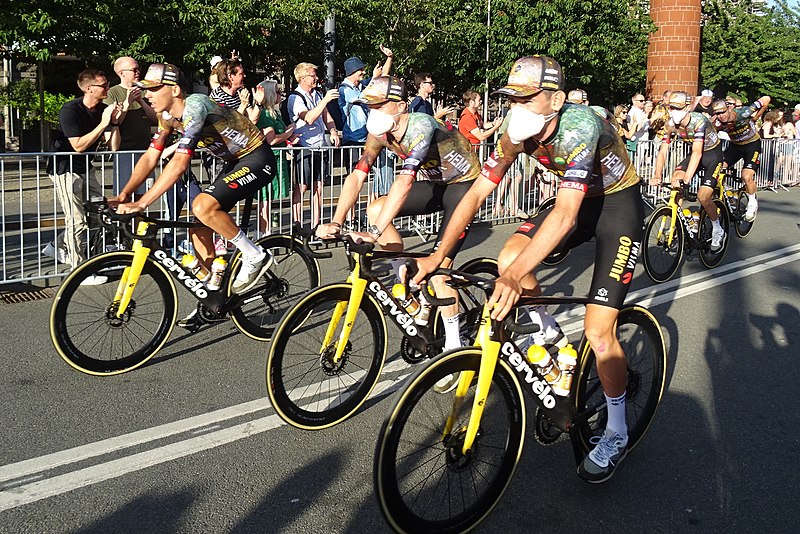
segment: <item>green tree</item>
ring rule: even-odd
[[[19,112],[24,129],[38,126],[41,116],[41,108],[39,98],[39,94],[35,85],[31,80],[23,79],[9,84],[0,89],[0,109],[10,106]],[[64,103],[73,97],[45,92],[44,97],[44,120],[52,127],[57,127],[59,120],[59,112]]]
[[[703,27],[701,77],[704,86],[713,87],[718,96],[735,95],[748,102],[763,95],[769,95],[778,106],[800,101],[800,91],[797,86],[800,70],[797,60],[800,55],[800,21],[797,10],[780,1],[774,7],[765,9],[762,15],[753,13],[752,1],[708,0],[703,9],[705,23]]]

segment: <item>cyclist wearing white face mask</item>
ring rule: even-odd
[[[370,224],[367,232],[354,232],[353,236],[364,241],[377,242],[386,250],[403,251],[403,239],[392,223],[395,217],[443,212],[442,230],[447,223],[461,198],[480,173],[480,163],[468,140],[456,129],[424,113],[408,113],[406,86],[403,81],[393,76],[374,77],[361,94],[360,101],[370,108],[366,126],[369,133],[360,159],[343,184],[332,223],[318,225],[317,236],[324,238],[339,232],[347,214],[355,203],[371,168],[383,149],[394,151],[401,159],[401,167],[387,195],[372,202],[366,210]],[[442,309],[445,331],[445,350],[461,346],[458,328],[458,304]],[[456,291],[445,284],[439,276],[431,280],[439,297],[457,296]],[[450,248],[445,264],[450,265],[466,235],[465,231],[456,245]],[[439,237],[435,246],[439,246]]]
[[[488,304],[494,306],[492,317],[503,320],[523,293],[537,295],[542,291],[532,270],[555,250],[567,250],[595,237],[597,242],[594,270],[586,313],[584,331],[597,357],[598,372],[609,405],[607,427],[598,444],[579,467],[578,474],[587,481],[597,483],[609,479],[627,451],[627,430],[625,400],[627,363],[615,331],[616,320],[630,285],[642,238],[644,213],[639,187],[640,180],[628,157],[626,148],[614,125],[591,107],[566,103],[561,67],[554,59],[542,56],[528,56],[515,61],[506,86],[495,92],[507,96],[512,104],[508,127],[491,157],[484,163],[482,174],[463,198],[446,230],[440,249],[430,257],[417,260],[420,271],[418,279],[435,269],[459,235],[520,154],[530,155],[561,179],[555,206],[528,219],[507,241],[498,258],[500,275]],[[531,319],[543,327],[531,341],[546,347],[566,341],[557,326],[543,310],[531,310]]]
[[[672,136],[676,136],[692,146],[690,154],[676,166],[671,178],[671,184],[674,188],[682,182],[688,183],[700,167],[704,168],[704,175],[696,197],[705,210],[713,226],[710,248],[714,252],[722,247],[726,234],[719,221],[717,211],[713,203],[713,192],[717,185],[717,180],[722,170],[723,153],[718,133],[709,119],[700,112],[690,112],[692,97],[681,91],[673,91],[667,101],[670,117],[663,135],[654,170],[650,183],[654,185],[660,183]]]

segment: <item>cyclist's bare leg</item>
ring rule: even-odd
[[[513,234],[506,242],[498,257],[498,269],[501,276],[522,251],[530,242],[530,238],[521,234]],[[525,291],[525,294],[531,296],[537,296],[541,293],[541,289],[535,275],[531,272],[522,279],[520,283]]]
[[[189,231],[194,249],[197,254],[197,256],[207,269],[210,269],[211,263],[216,256],[213,238],[213,230],[207,227],[196,228]]]
[[[236,224],[229,213],[223,210],[217,200],[213,197],[203,192],[195,198],[192,207],[193,214],[203,223],[225,239],[230,240],[236,237],[240,229]]]
[[[742,174],[742,178],[745,184],[746,192],[750,195],[756,194],[757,190],[757,186],[755,180],[755,171],[752,169],[743,169]]]
[[[619,311],[614,308],[593,304],[587,304],[584,326],[586,337],[592,348],[596,357],[598,375],[600,379],[605,394],[610,397],[618,397],[624,393],[626,388],[627,366],[624,352],[617,339],[615,328]]]
[[[431,283],[433,286],[438,299],[453,297],[457,300],[455,304],[447,306],[441,308],[442,316],[445,317],[453,317],[459,313],[458,300],[458,294],[457,290],[449,286],[445,283],[448,277],[442,276],[435,276],[431,278]],[[452,268],[453,261],[450,258],[446,258],[441,265],[442,268]]]
[[[712,222],[718,220],[718,214],[715,206],[713,202],[713,188],[706,186],[700,186],[697,195],[698,200],[704,208],[709,218]]]

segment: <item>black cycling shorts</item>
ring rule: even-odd
[[[565,252],[595,237],[597,242],[594,269],[589,296],[591,303],[620,309],[623,305],[630,287],[637,259],[641,249],[644,230],[644,209],[639,186],[633,186],[610,195],[595,197],[585,197],[579,210],[576,224],[573,230],[557,248],[554,252]],[[545,218],[552,210],[542,210],[520,226],[516,233],[532,238]]]
[[[472,181],[454,183],[454,184],[437,183],[426,180],[418,180],[413,183],[406,199],[396,216],[425,215],[442,211],[442,217],[434,248],[434,252],[440,246],[443,234],[458,204],[473,183]],[[469,224],[461,234],[456,245],[447,256],[452,261],[463,245],[469,230]]]
[[[734,165],[742,158],[744,162],[743,169],[749,169],[758,172],[760,165],[760,160],[762,153],[762,145],[761,138],[746,144],[740,145],[729,143],[723,154],[724,161],[729,168]]]
[[[262,145],[225,170],[218,179],[213,182],[204,192],[210,195],[218,201],[223,210],[229,211],[241,200],[254,197],[260,189],[270,184],[275,173],[276,168],[275,157],[272,151],[268,146]]]
[[[698,170],[703,168],[704,174],[700,185],[709,187],[716,188],[717,184],[717,177],[721,174],[723,157],[721,145],[718,145],[713,149],[703,152],[701,161]],[[676,170],[686,171],[689,161],[691,157],[691,152],[686,158],[677,165]],[[690,182],[693,177],[689,177]]]

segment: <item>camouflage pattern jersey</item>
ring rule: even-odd
[[[456,183],[474,180],[480,174],[480,163],[468,140],[456,129],[424,113],[409,113],[406,131],[399,141],[386,134],[380,137],[369,134],[361,157],[355,168],[368,173],[381,151],[386,147],[397,154],[402,160],[400,173],[413,175],[428,181],[442,183]]]
[[[714,125],[716,126],[718,131],[725,131],[733,144],[742,145],[750,143],[759,140],[760,136],[756,127],[755,122],[752,118],[763,106],[760,100],[757,100],[748,106],[742,106],[734,109],[736,116],[734,121],[726,123],[715,121]]]
[[[689,112],[690,119],[688,123],[685,127],[677,127],[671,119],[667,122],[665,131],[662,137],[662,143],[669,143],[672,135],[674,134],[685,142],[690,144],[696,141],[703,141],[703,152],[715,149],[721,142],[717,132],[713,125],[707,117],[701,113],[697,112]]]
[[[589,197],[608,195],[639,184],[640,180],[629,158],[624,142],[619,136],[614,125],[589,106],[566,103],[557,118],[558,124],[556,132],[549,138],[539,142],[531,138],[519,144],[513,144],[507,134],[503,135],[495,151],[483,165],[482,175],[498,184],[519,154],[524,153],[530,155],[561,179],[560,186],[581,190]]]

